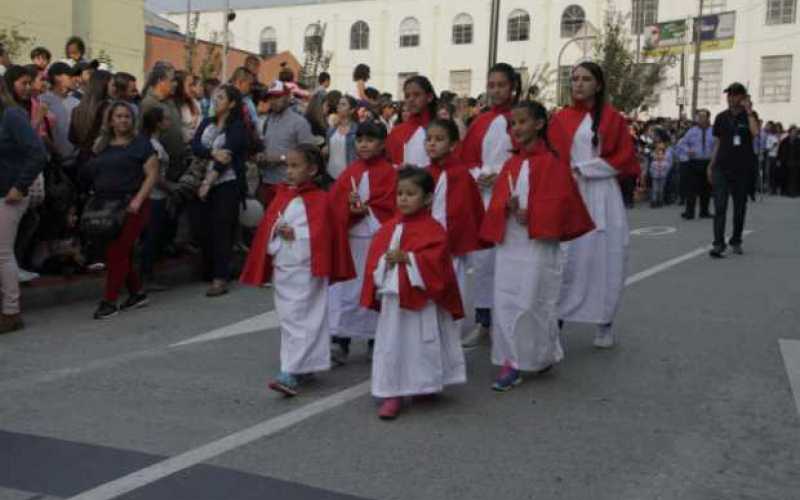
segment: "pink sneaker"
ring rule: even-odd
[[[385,398],[379,409],[378,414],[379,418],[383,420],[394,420],[397,416],[400,411],[401,407],[401,399],[397,397],[392,398]]]

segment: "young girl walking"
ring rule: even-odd
[[[496,250],[494,293],[494,324],[491,361],[501,369],[493,385],[493,390],[506,391],[522,382],[520,371],[545,372],[564,357],[559,340],[558,305],[561,279],[560,242],[576,238],[592,230],[594,225],[581,197],[568,166],[554,155],[547,140],[547,111],[540,103],[527,101],[513,108],[511,122],[513,136],[520,148],[505,164],[495,184],[492,199],[481,229],[481,237],[497,245]]]
[[[295,396],[302,381],[312,373],[330,369],[330,341],[328,327],[328,297],[329,283],[354,276],[346,243],[336,236],[327,196],[313,180],[321,178],[324,163],[319,150],[313,146],[303,144],[287,153],[287,183],[280,185],[257,230],[240,281],[245,284],[259,286],[271,279],[274,285],[274,300],[281,327],[280,374],[269,384],[270,388],[287,396]]]
[[[431,160],[431,165],[426,169],[434,179],[435,188],[431,209],[433,218],[443,226],[447,233],[450,252],[453,256],[455,269],[461,295],[465,297],[467,258],[469,254],[487,246],[480,241],[479,233],[485,210],[480,191],[466,164],[462,163],[455,152],[459,144],[459,129],[453,120],[436,119],[431,122],[427,130],[426,151]]]
[[[435,185],[430,173],[413,167],[406,167],[398,174],[397,197],[398,215],[382,226],[376,234],[369,251],[361,305],[380,311],[372,370],[372,394],[383,399],[378,414],[381,419],[395,419],[401,408],[401,398],[408,396],[423,396],[441,392],[446,385],[466,382],[465,362],[455,321],[463,317],[463,310],[448,244],[447,232],[431,217],[430,211]]]
[[[343,364],[348,358],[351,338],[373,339],[377,322],[377,313],[360,307],[359,301],[364,275],[364,267],[370,242],[382,224],[392,218],[395,212],[397,171],[384,156],[386,131],[382,124],[370,121],[359,124],[356,134],[356,151],[359,159],[342,172],[330,190],[331,208],[334,214],[336,225],[335,230],[348,242],[356,275],[355,279],[332,286],[330,294],[330,329],[334,344],[332,354],[335,364]]]
[[[433,86],[428,78],[418,75],[410,78],[404,82],[404,111],[408,113],[408,118],[393,128],[386,142],[387,155],[392,164],[397,166],[408,165],[424,168],[431,163],[425,148],[426,130],[430,122],[436,115],[438,100]]]

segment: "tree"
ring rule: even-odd
[[[98,53],[95,58],[99,63],[105,64],[108,68],[108,70],[113,72],[114,68],[113,64],[113,60],[111,56],[105,49],[101,49]]]
[[[548,62],[538,65],[527,81],[523,81],[522,97],[538,101],[546,106],[550,106],[555,105],[556,97],[553,93],[557,70],[551,67],[551,63]]]
[[[595,45],[595,59],[605,72],[607,94],[610,102],[622,112],[630,113],[649,101],[660,91],[659,86],[665,81],[667,68],[675,64],[674,56],[664,55],[646,60],[641,59],[634,48],[629,27],[629,16],[611,8],[606,14],[603,29]]]
[[[199,23],[200,12],[195,12],[192,16],[188,31],[185,36],[185,67],[188,71],[193,72],[195,67],[195,58],[197,51],[197,31]]]
[[[205,44],[205,54],[201,62],[199,70],[200,77],[204,81],[214,78],[218,78],[222,67],[222,52],[221,48],[218,44],[218,41],[221,37],[218,31],[211,32],[211,39]]]
[[[5,49],[12,61],[21,55],[24,49],[35,43],[35,38],[33,37],[23,35],[15,28],[10,28],[6,29],[0,29],[0,43]]]

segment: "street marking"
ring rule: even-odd
[[[251,427],[188,451],[84,492],[66,500],[109,500],[153,483],[171,475],[263,438],[269,436],[370,393],[371,381],[367,380],[358,384],[289,412],[264,421]],[[710,247],[703,247],[655,266],[629,277],[624,285],[629,286],[709,251]],[[250,328],[256,328],[257,318],[262,322],[271,313],[267,313],[194,338],[198,341],[215,340],[245,333]],[[798,383],[800,386],[800,367],[798,367]],[[800,366],[800,353],[796,359]],[[263,322],[257,329],[264,329]]]
[[[800,340],[779,339],[779,343],[785,366],[798,413],[800,414]]]
[[[669,260],[628,277],[625,282],[625,286],[629,286],[652,276],[660,273],[677,265],[704,254],[713,248],[710,244],[706,246],[701,247],[685,254]],[[742,232],[744,238],[753,232],[752,230]]]
[[[109,482],[70,498],[67,500],[106,500],[118,497],[200,463],[206,462],[218,456],[255,441],[272,435],[303,421],[349,402],[369,393],[371,382],[368,380],[287,413],[267,420],[248,428],[186,452]]]
[[[253,333],[276,328],[280,325],[276,311],[273,310],[263,314],[257,315],[242,321],[213,330],[204,334],[199,335],[177,343],[171,344],[169,348],[179,347],[199,343],[213,341],[241,335]]]
[[[669,234],[677,233],[677,228],[668,226],[653,226],[651,227],[646,227],[633,230],[629,233],[632,235],[641,236],[661,236]]]

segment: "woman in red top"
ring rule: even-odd
[[[408,118],[393,128],[386,141],[386,152],[391,163],[396,166],[412,165],[422,169],[431,163],[425,149],[426,131],[431,119],[435,117],[438,103],[435,91],[428,78],[419,75],[409,78],[404,85],[404,111],[408,113]]]

